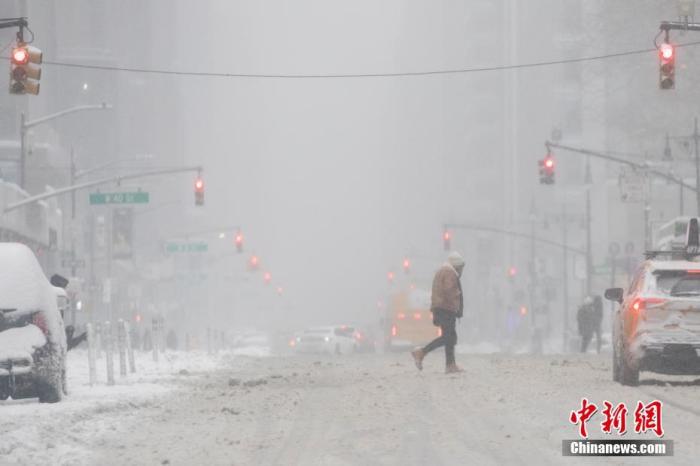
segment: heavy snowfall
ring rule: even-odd
[[[238,0],[6,0],[0,3],[0,104],[0,465],[363,465],[698,464],[700,421],[700,124],[700,13],[694,0],[469,0],[312,0],[249,2]]]

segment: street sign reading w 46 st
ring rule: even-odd
[[[144,204],[149,203],[150,197],[148,192],[137,191],[135,192],[99,193],[90,193],[89,200],[91,205],[122,204]]]

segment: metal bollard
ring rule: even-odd
[[[104,336],[106,355],[107,381],[107,385],[114,385],[114,363],[113,344],[113,340],[112,327],[110,322],[106,322],[103,329],[104,331]]]
[[[124,321],[123,323],[124,331],[126,338],[126,346],[129,365],[129,369],[130,373],[136,373],[134,353],[131,338],[130,326],[128,322]]]
[[[88,351],[89,375],[89,382],[90,386],[94,386],[96,382],[96,371],[95,348],[95,333],[92,324],[88,323],[86,326],[87,335]]]
[[[158,347],[159,343],[158,330],[158,323],[156,318],[152,318],[152,331],[151,329],[152,336],[152,343],[153,361],[158,363]]]
[[[206,334],[207,342],[207,352],[209,355],[213,354],[212,348],[211,333],[211,328],[207,327],[207,336]]]
[[[95,344],[94,346],[96,354],[96,359],[101,359],[104,346],[104,338],[103,334],[104,330],[102,325],[98,323],[95,330]]]
[[[126,366],[126,338],[124,326],[124,322],[120,319],[117,326],[117,343],[119,359],[119,369],[120,377],[126,377],[127,373]]]

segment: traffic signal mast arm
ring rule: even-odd
[[[21,40],[23,35],[23,29],[29,26],[26,17],[21,17],[19,18],[12,18],[4,19],[0,20],[0,29],[15,27],[19,28],[18,38]]]
[[[658,177],[674,183],[686,189],[697,192],[696,187],[686,183],[681,179],[675,177],[669,174],[652,168],[647,164],[634,162],[626,159],[620,158],[607,154],[587,149],[568,146],[547,141],[545,143],[548,153],[553,148],[561,149],[565,151],[577,153],[613,162],[619,164],[629,166],[633,168],[646,171]]]
[[[109,184],[126,180],[146,178],[175,173],[192,172],[202,173],[202,166],[192,166],[190,167],[184,167],[156,170],[124,175],[115,176],[79,184],[45,192],[6,206],[2,212],[7,213],[15,210],[27,205],[35,203],[43,200],[79,190],[101,185]]]
[[[660,30],[667,33],[671,30],[681,30],[700,31],[700,23],[683,22],[673,21],[662,21],[660,25]]]
[[[444,229],[460,229],[500,234],[508,236],[533,240],[532,234],[524,233],[491,227],[472,224],[445,224]],[[573,253],[585,256],[586,251],[570,247],[558,242],[534,236],[534,240],[540,243],[561,248]]]

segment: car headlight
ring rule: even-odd
[[[330,341],[330,337],[326,336],[327,337],[324,337],[325,342],[329,342]]]

